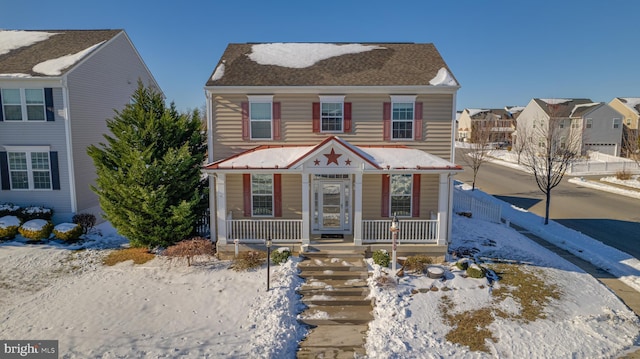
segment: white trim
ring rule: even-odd
[[[4,149],[8,152],[50,152],[50,146],[46,145],[33,146],[27,145],[3,145]]]
[[[247,95],[248,101],[251,103],[272,103],[273,101],[273,95]]]
[[[393,103],[413,103],[415,104],[417,96],[418,95],[390,95],[391,101]]]
[[[216,190],[215,194],[217,203],[217,211],[215,211],[217,216],[217,225],[218,229],[217,234],[217,242],[222,245],[226,245],[228,241],[227,240],[226,211],[227,213],[226,196],[226,177],[224,173],[219,173],[215,175],[216,185]]]
[[[75,179],[75,171],[73,155],[72,138],[72,132],[71,121],[69,111],[69,95],[68,91],[66,77],[63,80],[64,87],[62,87],[63,96],[64,120],[66,140],[68,173],[67,174],[69,182],[69,193],[72,213],[77,213],[78,209],[76,188]]]
[[[345,95],[319,95],[320,102],[337,103],[344,103]]]

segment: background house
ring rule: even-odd
[[[511,143],[511,136],[515,129],[516,120],[523,108],[524,107],[510,106],[503,109],[464,109],[458,118],[458,123],[457,140],[468,142],[474,138],[474,129],[479,127],[486,128],[489,138],[487,142],[494,143]]]
[[[597,151],[602,153],[616,156],[620,155],[622,132],[622,115],[605,103],[595,103],[589,99],[546,99],[534,98],[528,104],[517,119],[518,137],[525,136],[531,136],[539,126],[548,127],[551,122],[559,127],[558,139],[561,143],[564,138],[568,138],[578,131],[580,139],[575,143],[580,147],[575,150],[584,155],[588,150]],[[522,139],[517,137],[516,141]],[[538,142],[534,139],[533,143]]]
[[[623,149],[622,154],[626,157],[630,157],[632,153],[636,151],[640,145],[638,142],[639,140],[640,108],[640,98],[624,98],[618,97],[609,102],[609,105],[617,111],[623,116]],[[625,143],[627,143],[627,151],[625,151]]]
[[[86,153],[86,146],[104,141],[103,134],[107,133],[106,120],[115,116],[114,110],[120,110],[128,103],[139,81],[159,89],[157,83],[123,30],[55,30],[49,31],[0,31],[0,202],[7,202],[22,206],[38,205],[54,209],[54,221],[69,221],[74,214],[81,212],[100,213],[98,198],[90,188],[96,176],[92,160]]]
[[[390,243],[390,218],[396,213],[401,219],[401,241],[433,248],[439,254],[443,254],[450,234],[450,208],[453,189],[451,175],[462,169],[454,164],[454,136],[455,96],[459,85],[433,44],[393,43],[368,44],[286,43],[282,44],[229,44],[206,84],[210,164],[204,170],[211,178],[212,237],[217,238],[219,248],[236,240],[244,243],[261,242],[268,237],[275,241],[295,243],[319,243],[326,237],[339,237],[356,246]]]

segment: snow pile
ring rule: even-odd
[[[621,185],[629,187],[636,188],[640,189],[640,175],[635,175],[629,180],[620,180],[618,179],[614,176],[604,177],[599,180],[601,181]]]
[[[626,196],[640,199],[640,192],[632,189],[628,189],[617,187],[612,186],[594,181],[590,181],[584,180],[580,178],[571,178],[567,181],[570,183],[576,184],[581,186],[595,189],[607,192],[614,193]]]
[[[550,105],[560,104],[572,101],[571,99],[544,99],[540,98],[539,100],[540,100]]]
[[[72,223],[60,223],[54,227],[54,231],[62,233],[66,233],[70,232],[74,230],[78,227],[78,224]]]
[[[0,55],[8,53],[13,50],[32,45],[38,42],[43,41],[56,34],[54,33],[35,31],[6,30],[5,30],[0,30]]]
[[[0,218],[0,228],[16,227],[20,226],[20,221],[18,217],[14,216],[5,216]]]
[[[45,61],[38,64],[33,67],[33,71],[46,75],[51,76],[57,76],[61,74],[63,70],[77,62],[96,48],[101,45],[105,41],[103,41],[77,53],[64,56],[58,58]]]
[[[334,57],[349,54],[354,54],[385,48],[373,45],[349,44],[312,43],[271,43],[267,44],[258,44],[252,45],[252,52],[248,55],[251,60],[261,65],[272,65],[291,68],[304,68],[312,66],[318,62],[324,60]]]
[[[212,81],[216,81],[221,79],[224,75],[225,71],[225,61],[223,60],[221,64],[216,68],[211,78]]]
[[[457,83],[447,69],[443,67],[444,68],[440,68],[437,74],[429,83],[433,86],[455,86],[459,85]]]
[[[21,227],[26,230],[33,231],[40,231],[46,226],[48,222],[46,220],[40,219],[34,219],[24,223]]]

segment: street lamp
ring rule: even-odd
[[[398,232],[400,231],[399,226],[399,220],[396,215],[395,213],[394,213],[391,224],[390,230],[392,233],[392,272],[394,276],[396,275],[396,271],[397,259],[396,255],[397,245],[397,240]]]
[[[267,240],[266,239],[267,255],[267,292],[269,291],[270,273],[270,254],[272,243],[271,239],[269,236]]]

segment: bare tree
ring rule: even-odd
[[[640,165],[640,138],[638,129],[631,129],[625,125],[623,132],[622,143],[622,147],[623,155],[629,158],[635,160],[636,164]]]
[[[581,155],[583,130],[581,125],[571,126],[571,120],[567,118],[554,117],[552,113],[549,119],[536,121],[536,125],[527,127],[526,131],[529,136],[517,139],[526,141],[524,152],[525,159],[522,164],[530,169],[535,178],[537,186],[546,197],[544,225],[548,224],[552,189],[559,185],[569,166]]]
[[[481,166],[487,159],[490,148],[489,144],[491,132],[491,125],[489,121],[479,120],[473,120],[471,126],[470,143],[462,157],[464,162],[472,169],[473,173],[472,192],[475,188],[477,175]]]
[[[512,151],[517,152],[517,163],[521,165],[521,158],[527,143],[526,138],[527,140],[527,131],[525,125],[520,127],[516,127],[515,141],[512,142]]]

